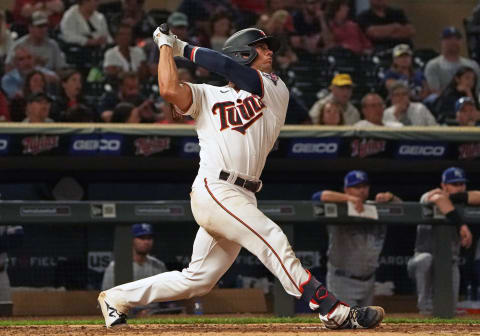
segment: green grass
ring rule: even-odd
[[[320,323],[319,318],[309,317],[277,318],[275,317],[186,317],[179,317],[177,318],[152,318],[132,319],[128,320],[130,324],[254,324],[277,323]],[[44,325],[103,325],[103,319],[77,320],[62,320],[58,319],[52,320],[41,320],[37,319],[33,320],[26,320],[0,320],[0,326],[21,326]],[[428,318],[423,319],[419,318],[386,318],[383,322],[392,324],[403,323],[441,324],[480,324],[480,319],[450,319]]]

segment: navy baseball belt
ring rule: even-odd
[[[232,183],[236,185],[244,188],[255,193],[255,192],[259,191],[262,184],[261,181],[252,181],[239,177],[237,177]],[[230,173],[222,170],[219,175],[219,179],[223,180],[228,181],[229,177],[230,177]]]
[[[346,277],[352,279],[362,281],[367,281],[371,279],[375,274],[376,273],[369,274],[371,275],[361,276],[357,276],[350,273],[341,269],[336,269],[334,272],[336,276]]]

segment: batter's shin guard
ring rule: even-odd
[[[327,315],[340,302],[334,295],[327,291],[326,287],[320,282],[307,270],[309,276],[308,280],[300,285],[300,289],[302,293],[301,299],[303,299],[309,303],[309,307],[313,310],[317,312],[321,315]]]

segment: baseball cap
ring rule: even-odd
[[[353,84],[351,77],[349,74],[336,74],[332,80],[331,85],[340,86],[352,86]]]
[[[409,45],[405,44],[398,44],[400,45],[396,45],[393,50],[393,57],[397,57],[406,54],[412,55],[412,51]]]
[[[461,168],[455,167],[450,167],[445,170],[442,174],[442,183],[449,184],[449,183],[462,182],[466,182],[468,181],[466,177],[465,171]]]
[[[462,39],[462,35],[460,32],[457,28],[453,26],[450,26],[443,29],[441,36],[444,40],[444,38],[449,38],[453,36],[454,36],[460,39],[461,37]]]
[[[52,102],[52,98],[45,93],[43,92],[36,92],[38,93],[33,93],[28,96],[27,95],[26,101],[27,99],[27,103],[36,102],[43,100],[47,100],[48,102]]]
[[[475,105],[475,104],[474,100],[471,97],[465,96],[458,99],[455,104],[455,113],[462,109],[465,104],[470,104]]]
[[[31,24],[34,26],[39,26],[43,25],[48,24],[48,17],[46,13],[42,11],[36,11],[32,13],[31,20]]]
[[[134,237],[138,237],[148,235],[153,235],[153,229],[151,224],[143,223],[133,224],[131,229]]]
[[[188,17],[184,13],[178,12],[174,12],[168,17],[167,22],[170,26],[175,27],[184,26],[188,26]]]
[[[368,176],[366,172],[359,170],[354,170],[347,173],[344,178],[344,186],[345,188],[354,186],[363,183],[369,184]]]

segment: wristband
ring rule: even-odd
[[[458,230],[463,225],[463,221],[461,216],[457,210],[458,209],[455,209],[445,214],[447,221],[451,224],[456,226]]]
[[[468,202],[468,192],[458,192],[460,193],[451,194],[449,197],[452,203],[456,203],[467,204]]]

